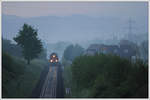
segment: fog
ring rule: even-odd
[[[148,39],[148,2],[124,2],[120,3],[114,2],[104,3],[100,2],[96,3],[43,3],[31,3],[27,2],[17,3],[16,2],[12,3],[2,2],[2,37],[10,40],[14,43],[13,39],[21,28],[24,23],[31,25],[38,30],[38,36],[42,41],[44,46],[47,50],[48,56],[52,52],[57,52],[62,56],[64,50],[67,45],[72,44],[76,44],[76,43],[80,45],[86,49],[90,44],[97,43],[102,44],[100,43],[107,44],[118,44],[119,41],[123,39],[127,39],[134,42],[139,44],[141,42]]]

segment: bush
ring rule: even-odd
[[[34,89],[40,77],[41,72],[46,65],[47,67],[47,63],[44,61],[37,59],[33,60],[30,65],[27,65],[23,59],[8,55],[8,54],[3,52],[2,59],[2,96],[3,98],[7,98],[30,97],[33,89]]]
[[[24,64],[22,63],[18,63],[21,61],[18,61],[14,60],[11,56],[6,53],[3,52],[2,55],[2,85],[3,97],[7,97],[7,96],[12,94],[8,91],[11,91],[9,87],[8,86],[9,82],[10,84],[12,80],[16,80],[15,81],[22,75],[23,75],[25,68]],[[13,86],[10,88],[13,89]]]
[[[16,78],[20,76],[22,74],[23,74],[25,67],[23,63],[21,62],[22,63],[18,63],[18,61],[14,60],[11,56],[6,53],[2,53],[2,66],[3,70],[8,71],[6,72],[10,73],[11,77],[16,77]]]
[[[92,92],[88,92],[88,97],[135,97],[148,97],[148,66],[141,62],[141,61],[134,64],[130,61],[129,60],[112,55],[108,55],[100,54],[101,55],[89,56],[81,56],[75,59],[72,64],[71,68],[72,74],[72,79],[74,83],[73,86],[74,87],[78,88],[76,89],[74,88],[72,92],[75,94],[78,92],[78,94],[83,94],[82,91],[84,91],[86,89]],[[78,95],[78,97],[82,97],[82,95]]]

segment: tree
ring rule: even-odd
[[[9,40],[2,38],[2,51],[3,51],[11,55],[19,57],[22,57],[22,51],[21,53],[22,49],[19,45],[18,45],[11,43],[11,40]]]
[[[148,58],[148,40],[147,42],[146,40],[142,42],[141,45],[142,53],[143,57],[147,62]]]
[[[76,58],[72,63],[70,68],[72,83],[71,82],[72,91],[72,95],[75,97],[83,97],[110,98],[125,98],[123,97],[130,98],[139,98],[137,97],[143,98],[147,98],[148,96],[148,65],[141,62],[132,63],[132,62],[124,58],[118,57],[120,56],[112,55],[99,54],[97,55],[91,56],[83,55]]]
[[[69,45],[64,51],[64,58],[67,60],[71,60],[72,58],[73,45]]]
[[[76,58],[78,56],[80,56],[83,52],[84,50],[80,45],[76,44],[75,46],[71,45],[70,45],[65,49],[64,53],[64,57],[66,60],[73,61],[75,57]]]
[[[27,24],[24,24],[22,28],[19,32],[17,36],[13,38],[15,39],[14,40],[18,43],[17,44],[21,46],[23,50],[22,51],[24,58],[26,59],[28,64],[30,64],[30,60],[34,59],[34,58],[38,57],[38,56],[42,50],[43,48],[42,43],[40,39],[38,39],[37,34],[37,30],[33,29],[33,27]]]
[[[140,54],[140,50],[138,44],[128,40],[121,40],[119,44],[120,45],[124,45],[129,46],[134,52],[137,60],[138,59],[139,59],[141,55]]]

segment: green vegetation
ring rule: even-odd
[[[118,98],[126,97],[124,98],[131,97],[148,97],[148,65],[145,64],[141,61],[137,61],[136,63],[132,63],[132,62],[126,59],[118,57],[118,56],[99,54],[101,55],[89,56],[83,56],[77,57],[69,67],[65,67],[64,72],[64,76],[65,80],[67,80],[70,82],[65,81],[65,85],[71,84],[71,93],[72,91],[71,97],[97,97],[101,98],[105,97],[116,98],[120,97]]]
[[[64,88],[66,89],[67,88],[71,88],[72,86],[71,82],[72,84],[72,77],[71,70],[71,66],[66,66],[65,65],[63,74],[64,80]],[[65,94],[65,97],[71,97],[71,94]]]
[[[37,83],[40,78],[41,71],[43,70],[46,65],[47,67],[46,53],[46,49],[43,48],[41,40],[37,38],[37,30],[33,29],[30,25],[24,24],[22,28],[14,39],[17,43],[17,45],[12,43],[10,40],[3,39],[2,42],[2,96],[3,98],[7,98],[16,97],[14,98],[23,97],[30,97],[32,94],[32,92],[35,87]],[[25,58],[28,62],[28,64],[25,63]],[[31,62],[30,64],[30,60],[34,60]],[[24,56],[24,60],[23,58]]]
[[[62,59],[62,63],[64,67],[65,65],[63,74],[64,80],[64,87],[67,88],[71,88],[72,77],[70,64],[71,64],[74,59],[79,56],[83,54],[84,50],[80,45],[76,44],[77,45],[71,45],[67,46],[65,50],[64,51],[63,58]],[[71,94],[65,94],[65,97],[71,97]]]
[[[38,57],[38,56],[41,52],[43,47],[42,48],[42,43],[40,39],[38,39],[37,34],[38,36],[37,31],[38,30],[33,29],[33,27],[27,24],[24,24],[22,28],[23,29],[19,31],[18,36],[13,39],[16,41],[18,45],[22,47],[22,52],[23,56],[28,62],[28,64],[30,64],[30,60],[31,60]]]
[[[80,45],[76,44],[77,45],[70,45],[67,47],[66,48],[64,51],[64,53],[63,57],[67,60],[69,61],[73,61],[76,57],[81,55],[82,54],[84,50]]]
[[[8,55],[8,54],[3,52],[2,59],[2,96],[3,98],[7,98],[16,97],[14,98],[30,97],[33,89],[34,89],[40,77],[41,72],[46,65],[47,63],[43,60],[44,61],[37,59],[33,60],[30,65],[27,65],[23,59],[21,58],[16,57]]]
[[[12,41],[2,38],[2,51],[4,51],[11,55],[19,57],[23,57],[22,54],[22,48],[18,45],[13,44]]]

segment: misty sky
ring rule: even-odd
[[[77,14],[81,14],[95,17],[100,16],[111,16],[130,17],[143,17],[147,16],[148,8],[148,3],[144,2],[79,2],[72,3],[66,2],[27,2],[3,2],[2,5],[2,12],[3,14],[20,16],[23,17],[28,17],[47,16],[65,16]]]
[[[86,35],[86,39],[90,39],[91,38],[93,39],[99,37],[104,40],[104,37],[111,36],[115,33],[124,34],[125,32],[125,27],[129,27],[128,26],[127,22],[130,17],[136,21],[135,25],[136,25],[137,29],[135,29],[135,33],[140,33],[140,34],[144,33],[148,31],[148,2],[2,2],[2,15],[6,15],[11,17],[3,18],[3,36],[13,38],[15,32],[15,34],[16,34],[22,25],[21,21],[24,22],[24,20],[20,19],[16,21],[16,19],[14,20],[10,15],[18,16],[22,18],[29,19],[28,23],[38,28],[41,37],[46,40],[46,38],[49,42],[61,40],[70,41],[74,40],[75,41],[83,40]],[[59,19],[56,18],[53,20],[54,17],[44,17],[45,16],[52,16],[59,17]],[[45,18],[49,19],[48,20],[44,20]],[[38,18],[40,19],[35,19]]]

